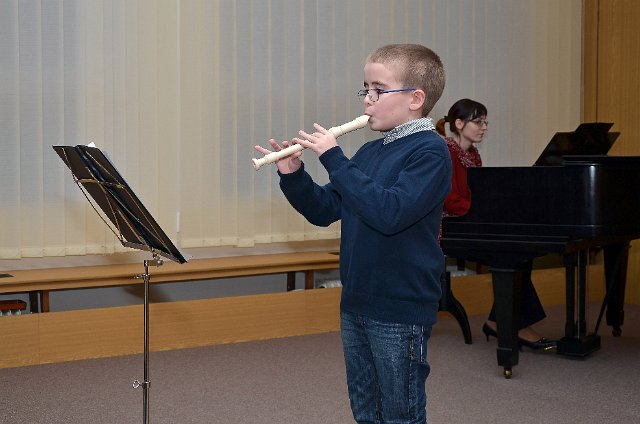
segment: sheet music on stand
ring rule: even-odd
[[[105,222],[118,238],[123,246],[149,251],[179,263],[187,263],[188,256],[178,250],[135,194],[109,159],[106,154],[96,147],[81,145],[75,146],[52,146],[55,151],[70,169],[76,182],[99,215],[101,215],[89,198],[89,195],[112,224]]]
[[[144,261],[144,273],[135,277],[144,279],[144,378],[142,382],[135,380],[132,387],[143,389],[143,423],[149,423],[149,324],[149,286],[150,280],[149,265],[161,266],[163,262],[160,256],[181,264],[188,262],[184,254],[178,250],[126,182],[106,154],[94,146],[78,145],[74,146],[52,146],[55,151],[71,171],[75,181],[91,205],[105,223],[118,238],[123,246],[151,252],[153,259]],[[98,208],[102,211],[107,220],[99,213]]]

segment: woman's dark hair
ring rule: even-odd
[[[449,122],[449,128],[451,132],[458,134],[458,130],[454,124],[457,119],[461,119],[462,121],[467,122],[479,118],[487,116],[487,108],[482,104],[476,101],[469,99],[460,99],[452,105],[446,117],[439,119],[436,125],[436,129],[441,135],[446,136],[445,126],[445,122]]]

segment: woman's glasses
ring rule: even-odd
[[[482,127],[483,125],[488,127],[489,122],[485,119],[478,118],[468,121],[469,122],[473,123],[479,127]]]

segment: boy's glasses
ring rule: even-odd
[[[487,120],[479,119],[481,118],[478,118],[468,121],[473,123],[479,127],[482,127],[483,125],[488,127],[489,122]]]
[[[357,96],[362,99],[366,96],[368,96],[371,102],[377,102],[381,94],[397,92],[402,92],[418,90],[415,88],[406,88],[404,89],[389,90],[375,89],[365,89],[357,91]]]

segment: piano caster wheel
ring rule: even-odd
[[[622,332],[620,327],[619,326],[615,326],[614,328],[613,326],[612,335],[615,337],[620,337]]]
[[[510,368],[505,367],[503,373],[503,374],[506,379],[511,379],[512,375],[512,369]]]

